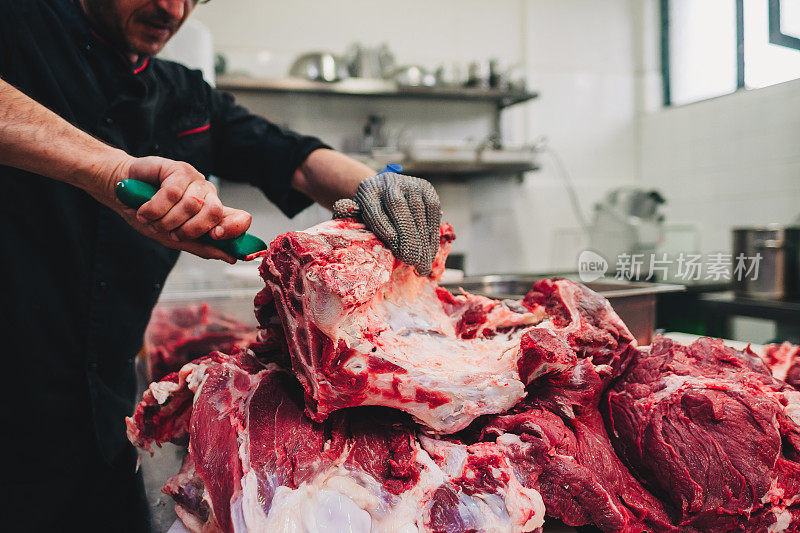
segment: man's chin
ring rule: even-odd
[[[162,50],[167,41],[159,41],[139,40],[128,44],[132,53],[142,56],[154,56]]]

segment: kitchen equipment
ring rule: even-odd
[[[261,252],[267,249],[266,243],[259,238],[247,233],[232,239],[214,239],[207,233],[197,239],[198,241],[212,246],[240,260],[252,260],[259,256]],[[150,199],[157,191],[156,187],[146,182],[129,179],[124,179],[117,184],[115,191],[118,198],[122,203],[131,208],[137,209]]]
[[[214,71],[216,75],[222,75],[226,73],[228,68],[227,59],[225,55],[220,53],[216,53],[214,61]]]
[[[488,61],[474,61],[469,64],[467,80],[465,86],[469,87],[487,89],[490,87],[491,66]]]
[[[511,145],[505,144],[500,148],[494,148],[488,144],[479,151],[478,160],[484,163],[521,164],[532,163],[535,149],[534,145]]]
[[[609,279],[604,279],[582,284],[609,300],[615,311],[626,324],[640,345],[648,345],[653,337],[656,320],[656,296],[661,293],[684,291],[684,286],[669,284],[659,284]],[[468,292],[496,299],[522,299],[530,290],[535,282],[550,277],[561,277],[580,282],[578,274],[563,274],[519,275],[490,275],[464,278],[462,282],[440,285],[457,294],[461,288]]]
[[[437,86],[448,87],[456,87],[463,86],[467,81],[467,75],[463,65],[457,62],[448,62],[440,65],[435,72],[436,84]]]
[[[494,58],[489,60],[489,88],[496,89],[507,90],[509,86],[507,73],[501,70],[499,59]]]
[[[387,73],[393,69],[395,62],[394,56],[389,49],[387,44],[383,44],[377,47],[372,48],[363,46],[359,43],[354,43],[349,46],[345,55],[348,68],[350,75],[354,77],[379,79],[385,77]]]
[[[290,76],[307,79],[313,81],[334,82],[348,78],[349,74],[346,62],[339,56],[326,52],[310,52],[302,55],[295,60],[290,69]]]
[[[608,192],[603,201],[595,205],[594,219],[588,230],[590,249],[599,254],[616,270],[622,265],[623,254],[628,256],[639,255],[641,260],[640,279],[646,278],[650,273],[650,259],[654,256],[657,245],[663,240],[664,230],[664,218],[659,206],[665,202],[662,196],[655,190],[647,190],[631,187],[621,187]]]
[[[446,163],[468,163],[475,162],[477,158],[478,143],[467,140],[414,140],[407,148],[406,152],[408,160],[417,163],[425,162]]]
[[[433,87],[436,83],[436,79],[434,75],[429,72],[423,67],[416,65],[408,65],[397,68],[391,71],[389,75],[400,87]]]
[[[375,149],[388,148],[388,136],[386,128],[386,118],[381,116],[370,114],[367,118],[362,130],[362,136],[360,139],[360,151],[366,153],[372,153]]]
[[[800,226],[769,225],[761,227],[742,227],[733,229],[732,279],[735,293],[739,296],[774,299],[787,299],[800,297]],[[737,273],[737,258],[741,253],[744,257],[746,266],[750,267],[753,260],[759,253],[757,276],[754,271]]]

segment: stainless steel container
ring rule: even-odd
[[[342,57],[326,52],[311,52],[298,57],[292,65],[290,69],[290,76],[306,79],[313,81],[330,82],[334,82],[349,78],[349,74],[347,65]]]
[[[742,227],[733,229],[733,265],[732,274],[735,293],[739,296],[772,299],[787,299],[800,297],[800,226],[769,225],[762,227]],[[737,258],[741,255],[747,260],[746,265],[750,266],[754,258],[759,257],[757,274],[755,269],[748,273],[743,271],[737,272]]]
[[[661,284],[610,279],[604,279],[583,284],[609,300],[615,311],[626,324],[641,346],[650,344],[654,332],[656,317],[656,298],[658,293],[684,291],[683,285]],[[497,299],[521,299],[532,287],[535,282],[548,277],[558,276],[580,282],[576,274],[562,274],[548,275],[491,275],[465,278],[462,282],[441,285],[457,293],[460,287],[470,293],[482,295]]]

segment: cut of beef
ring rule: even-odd
[[[217,350],[228,353],[238,348],[245,348],[256,339],[257,333],[254,328],[243,323],[204,303],[187,305],[156,306],[146,329],[144,340],[148,379],[155,382],[170,373],[177,371],[188,362]]]
[[[273,339],[277,322],[265,309],[276,310],[282,322],[294,370],[305,387],[307,414],[319,422],[339,408],[377,404],[404,410],[438,433],[458,432],[480,415],[504,412],[524,397],[524,385],[542,374],[572,367],[578,358],[592,357],[606,382],[616,375],[629,357],[633,338],[603,297],[566,280],[540,282],[524,302],[497,301],[465,293],[455,296],[436,286],[453,236],[450,225],[441,226],[441,244],[430,277],[419,277],[412,268],[395,260],[389,251],[359,223],[336,219],[305,231],[283,234],[270,245],[261,270],[268,287],[257,297],[258,317],[263,327],[262,335]],[[553,319],[539,324],[548,312]]]
[[[764,347],[762,358],[770,368],[774,377],[796,388],[800,388],[800,346],[794,345],[788,342],[780,344],[770,344]]]
[[[538,491],[522,486],[506,457],[491,443],[468,445],[419,436],[408,415],[379,408],[359,408],[333,415],[322,425],[304,416],[302,390],[293,376],[272,365],[263,366],[244,351],[230,356],[218,353],[190,364],[164,382],[153,384],[128,423],[130,440],[145,448],[190,433],[189,455],[180,473],[169,480],[164,491],[174,497],[183,521],[195,530],[248,531],[368,532],[423,531],[532,531],[542,526],[545,510]],[[170,423],[171,416],[189,409],[190,416],[177,415],[181,423]]]
[[[574,526],[593,524],[605,531],[643,532],[648,531],[672,531],[673,527],[661,503],[638,482],[617,457],[606,433],[598,407],[603,387],[601,376],[589,359],[583,359],[570,369],[548,376],[531,385],[529,397],[509,413],[489,418],[483,427],[481,437],[496,436],[497,443],[510,460],[525,486],[537,490],[542,494],[548,514]]]
[[[800,393],[773,378],[758,356],[748,350],[743,352],[727,347],[719,340],[701,339],[686,347],[659,337],[648,351],[640,351],[618,383],[607,393],[607,414],[612,439],[620,455],[654,491],[673,506],[683,529],[707,532],[738,531],[797,531],[800,526],[800,505],[798,491],[800,487],[800,428]]]

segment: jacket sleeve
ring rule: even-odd
[[[281,127],[260,116],[254,114],[236,103],[232,95],[210,88],[211,128],[214,155],[213,173],[225,180],[248,183],[262,190],[268,199],[281,209],[287,216],[292,217],[313,203],[311,199],[291,187],[291,180],[295,171],[313,150],[330,147],[317,138],[296,133]]]
[[[6,79],[10,65],[11,47],[17,33],[17,29],[20,23],[19,16],[15,5],[14,0],[0,0],[0,79]]]

